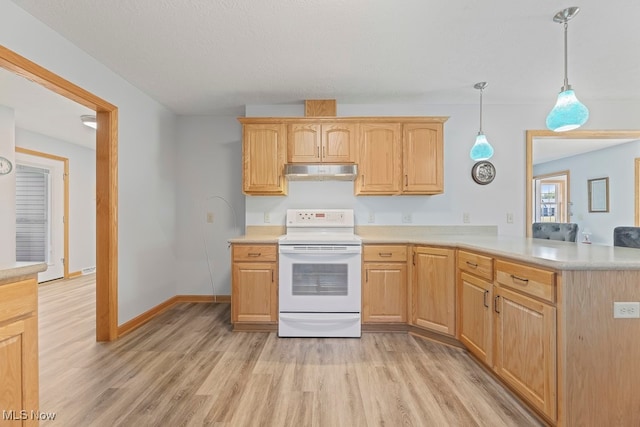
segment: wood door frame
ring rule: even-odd
[[[14,152],[39,157],[40,157],[63,162],[64,175],[63,190],[64,188],[63,201],[63,214],[64,218],[63,225],[63,236],[64,244],[63,255],[64,259],[63,270],[63,276],[65,279],[69,278],[69,218],[70,220],[69,211],[69,160],[68,158],[34,150],[24,148],[16,146]]]
[[[118,229],[117,224],[118,202],[118,161],[117,157],[118,139],[118,108],[93,94],[14,52],[0,45],[0,67],[1,67],[41,85],[50,90],[95,111],[98,125],[96,132],[96,335],[96,341],[111,341],[116,339],[118,335],[117,293],[118,289]]]

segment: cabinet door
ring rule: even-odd
[[[38,351],[37,342],[38,324],[37,317],[34,316],[23,320],[16,321],[7,325],[0,327],[0,379],[0,408],[7,411],[14,411],[15,416],[19,417],[22,410],[29,412],[38,410]],[[39,425],[36,419],[9,421],[8,425],[25,426]]]
[[[454,335],[455,331],[455,251],[450,249],[423,247],[416,247],[413,254],[414,272],[412,287],[412,324],[445,334]]]
[[[359,170],[355,185],[355,194],[398,194],[401,189],[401,165],[402,161],[401,144],[401,125],[397,123],[361,123],[358,141],[358,156]]]
[[[443,152],[443,124],[404,124],[403,129],[403,193],[434,194],[444,192]]]
[[[478,358],[490,366],[492,366],[492,346],[493,342],[492,333],[493,311],[492,306],[493,298],[492,283],[486,281],[474,276],[465,273],[461,273],[460,278],[460,286],[459,305],[460,313],[459,317],[460,321],[459,330],[460,340],[467,348],[471,352]]]
[[[556,420],[556,386],[557,382],[556,363],[556,309],[549,305],[504,288],[498,288],[494,301],[496,340],[495,370],[506,382],[523,396],[526,400],[553,420]]]
[[[318,124],[300,123],[288,124],[287,149],[287,158],[289,163],[316,163],[321,161],[321,138],[322,140],[321,126]]]
[[[253,263],[237,262],[233,264],[232,291],[232,322],[277,322],[277,276],[275,263]]]
[[[282,175],[286,157],[286,126],[282,124],[244,124],[243,129],[243,191],[247,194],[286,194],[286,183]]]
[[[374,323],[378,322],[387,323],[406,323],[406,313],[407,299],[406,290],[407,268],[406,263],[364,263],[363,304],[363,323]]]
[[[322,141],[321,154],[323,162],[342,163],[355,163],[355,157],[356,126],[351,124],[322,124]]]

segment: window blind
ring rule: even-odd
[[[47,246],[49,231],[49,170],[25,165],[16,165],[16,261],[35,262],[47,262]]]

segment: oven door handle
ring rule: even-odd
[[[279,252],[285,254],[295,254],[307,256],[331,256],[345,254],[353,255],[361,253],[361,247],[349,247],[346,249],[335,250],[317,249],[312,250],[295,248],[294,247],[280,246]]]
[[[293,313],[279,312],[279,320],[290,321],[294,321],[299,323],[314,324],[330,324],[348,321],[349,322],[360,322],[361,320],[359,313],[305,313],[302,315],[299,313]]]

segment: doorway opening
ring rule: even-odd
[[[117,198],[118,188],[117,184],[118,168],[117,152],[118,142],[118,108],[97,96],[57,75],[22,56],[0,45],[0,66],[43,86],[96,112],[97,121],[96,140],[96,307],[96,341],[111,341],[116,339],[118,335],[117,302],[117,285],[118,267],[117,236],[118,232],[117,221],[118,203]]]
[[[38,274],[38,283],[69,277],[69,229],[68,225],[69,197],[69,185],[68,174],[69,162],[67,158],[22,148],[16,146],[16,261],[35,262],[47,262],[47,270]]]

